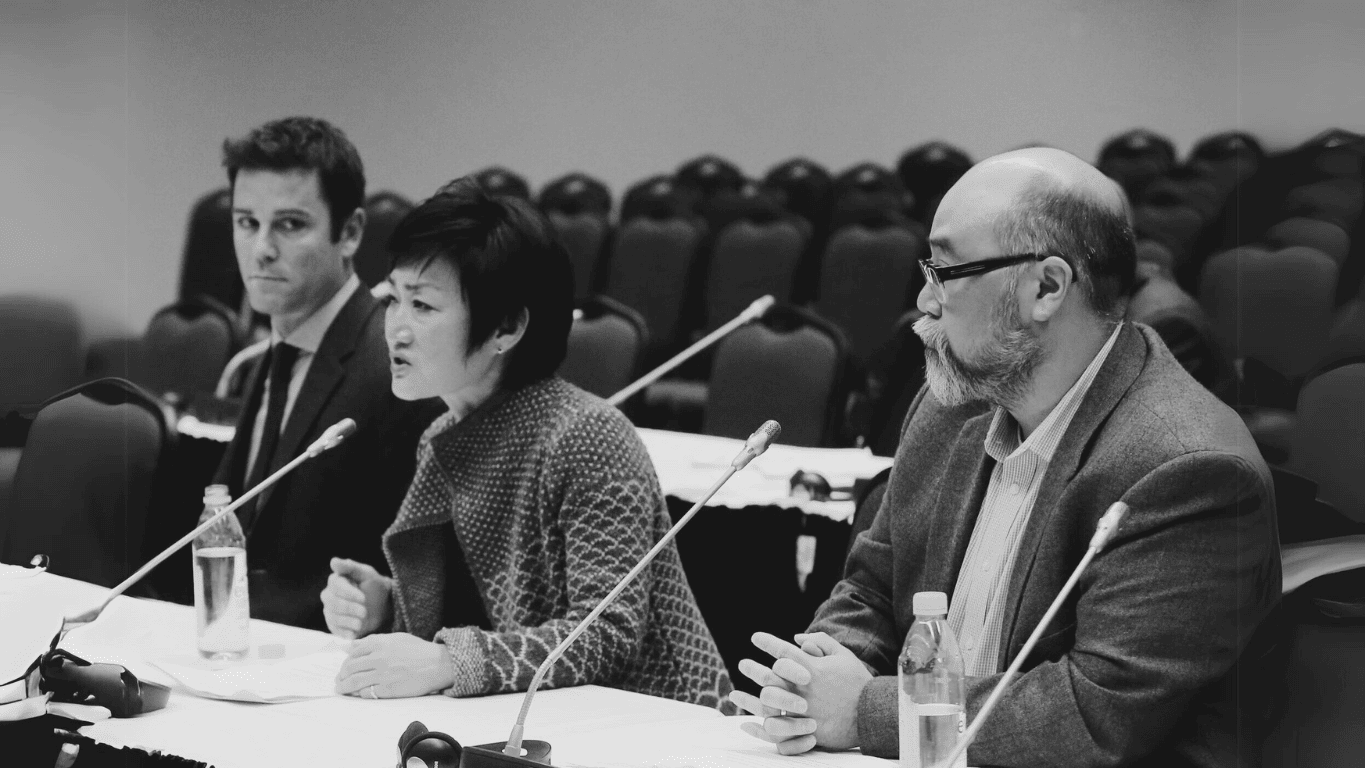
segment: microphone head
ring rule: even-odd
[[[345,418],[330,427],[309,447],[307,453],[311,458],[323,452],[335,447],[356,431],[357,425],[354,419]]]
[[[747,444],[754,447],[756,456],[763,453],[781,433],[781,426],[777,421],[770,419],[763,423],[747,440]]]
[[[753,301],[746,311],[751,319],[758,319],[763,317],[766,313],[776,302],[775,298],[771,295],[765,295]]]
[[[1109,540],[1117,530],[1120,524],[1130,511],[1128,505],[1121,501],[1117,501],[1108,508],[1106,512],[1098,522],[1096,530],[1088,547],[1099,551],[1105,547]]]
[[[744,446],[732,463],[733,467],[737,470],[744,468],[749,462],[766,451],[771,444],[781,432],[780,424],[774,420],[768,420],[757,429],[746,441]]]

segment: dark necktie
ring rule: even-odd
[[[298,357],[299,348],[281,342],[272,346],[269,354],[269,396],[266,403],[266,416],[256,457],[243,488],[244,493],[265,478],[272,463],[282,428],[290,381],[294,365]],[[248,528],[255,518],[256,500],[245,504],[239,515]]]

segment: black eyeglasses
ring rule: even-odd
[[[1026,253],[992,258],[955,265],[943,266],[934,265],[927,259],[920,260],[919,264],[926,281],[931,287],[937,301],[942,304],[945,300],[944,283],[951,280],[985,273],[1027,261],[1041,261],[1049,256],[1046,254]]]

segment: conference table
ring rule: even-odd
[[[252,620],[250,657],[238,663],[216,666],[195,656],[193,608],[150,600],[119,596],[96,622],[70,631],[61,646],[88,661],[122,664],[141,679],[173,686],[166,708],[131,718],[104,720],[82,728],[81,734],[113,746],[155,750],[222,767],[277,765],[395,766],[398,736],[415,720],[466,745],[506,740],[523,698],[520,693],[458,700],[438,695],[408,699],[376,700],[334,695],[327,684],[344,654],[346,642],[324,633]],[[890,761],[849,753],[814,752],[799,758],[778,756],[772,746],[746,735],[739,726],[750,717],[726,717],[704,707],[597,686],[540,691],[526,723],[526,738],[550,741],[555,766],[785,766],[807,768],[889,765]],[[12,566],[0,566],[0,680],[18,676],[46,647],[63,616],[87,610],[102,601],[106,588]],[[218,698],[227,690],[236,699],[302,697],[285,703],[256,703]]]

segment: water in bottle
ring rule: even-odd
[[[962,656],[947,620],[947,596],[941,592],[922,592],[914,595],[913,604],[916,620],[907,635],[898,663],[900,764],[907,768],[966,768],[966,754],[962,755],[951,765],[941,765],[953,750],[966,728]]]
[[[193,543],[193,579],[198,651],[202,657],[217,660],[241,659],[249,652],[249,607],[245,536],[235,513],[228,513],[220,521],[197,537]],[[205,508],[199,520],[201,524],[232,502],[225,485],[213,485],[206,488],[204,499]]]

